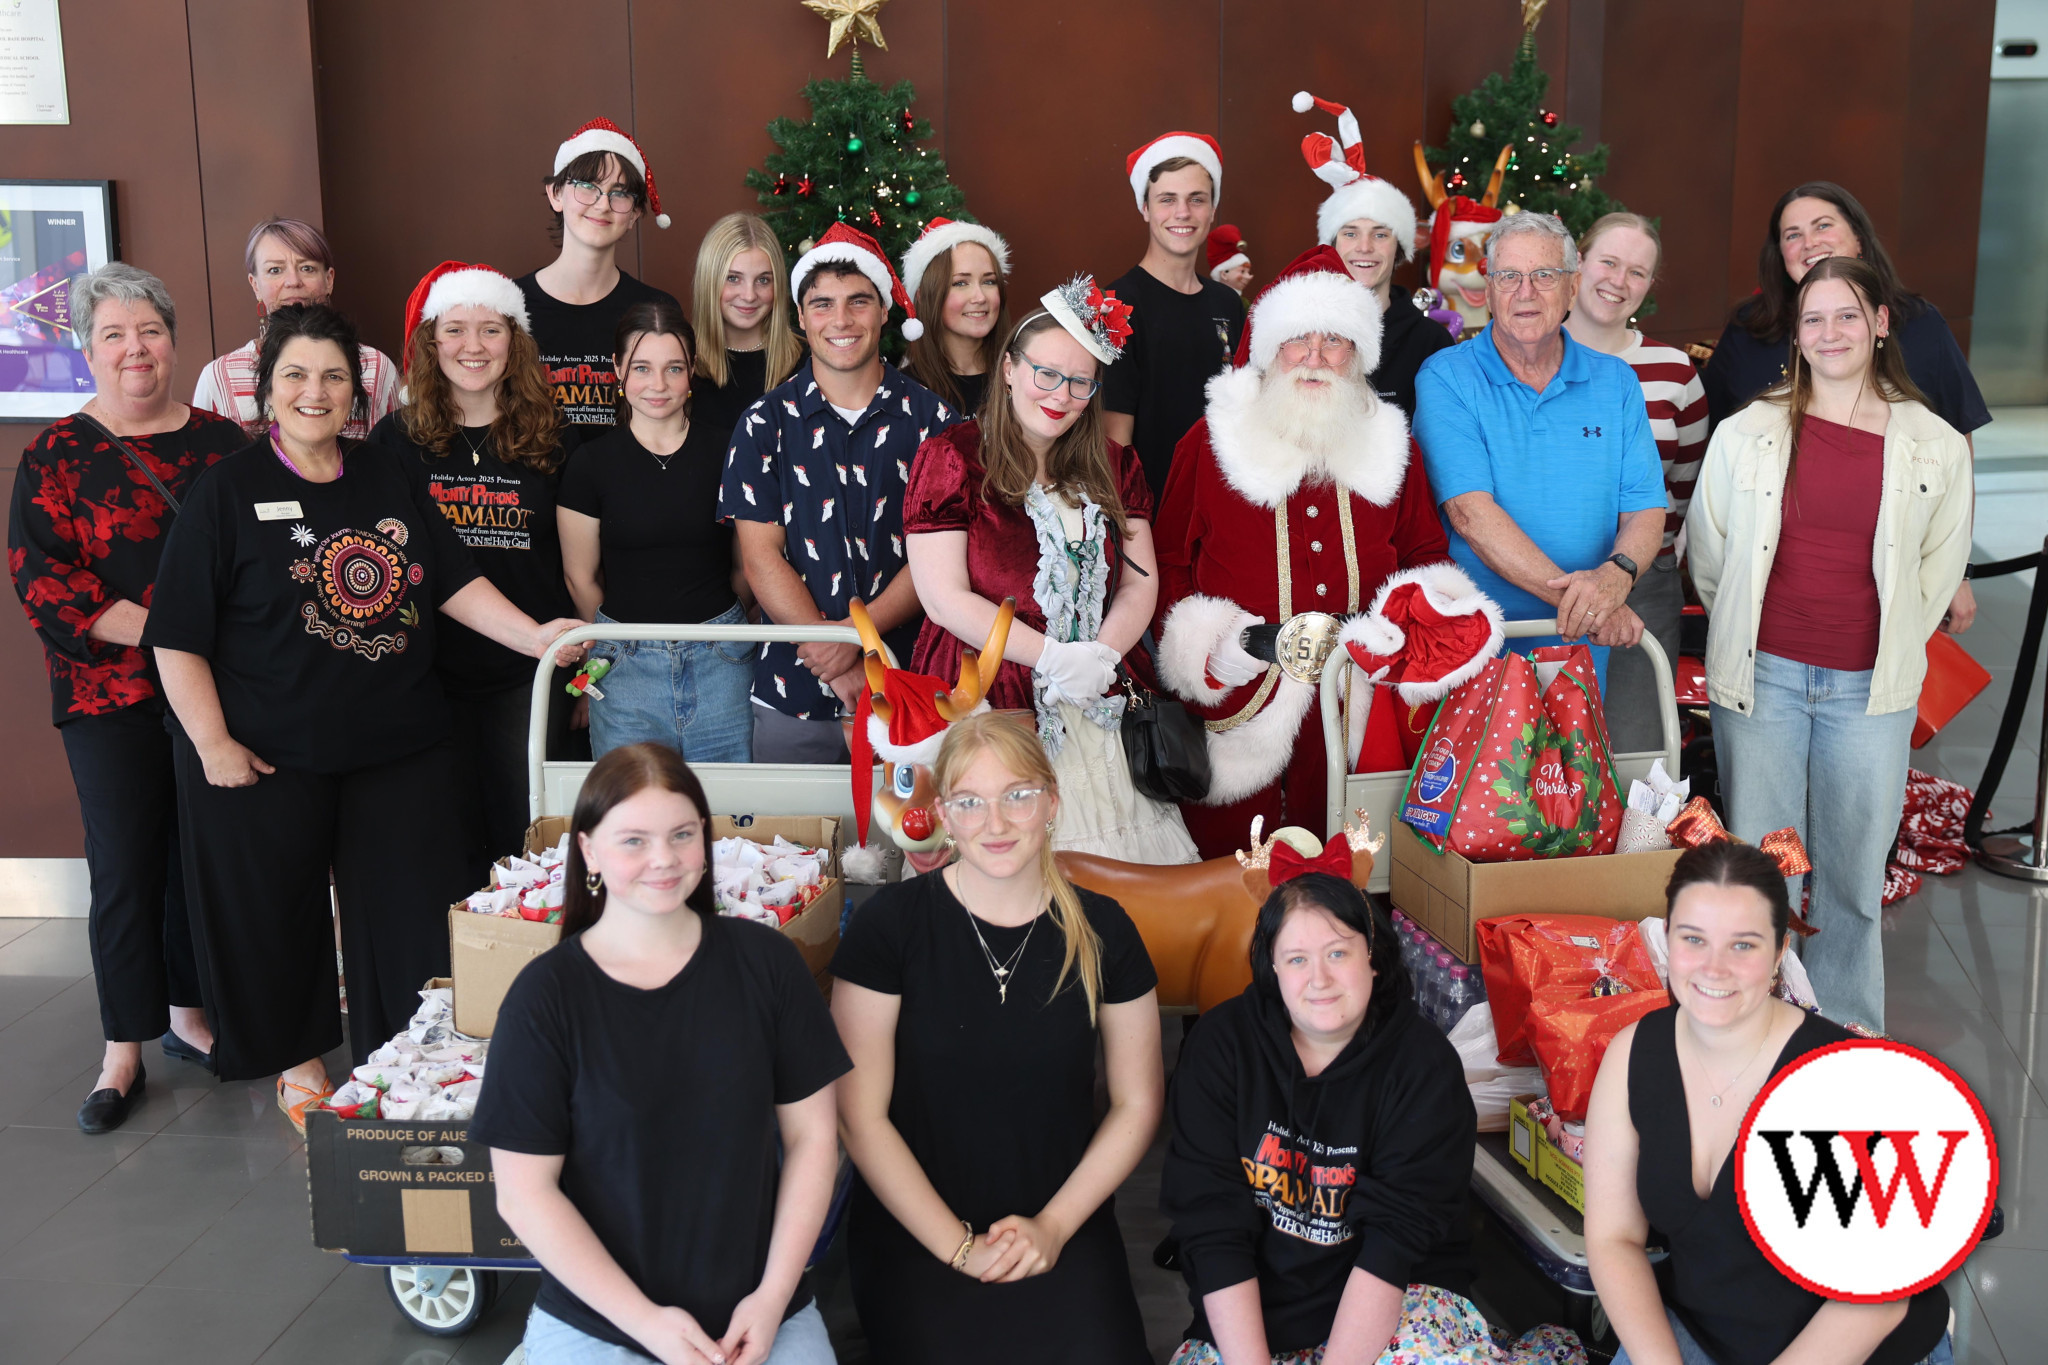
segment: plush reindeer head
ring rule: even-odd
[[[1496,207],[1506,167],[1515,150],[1511,144],[1501,150],[1484,193],[1476,202],[1465,194],[1447,191],[1444,173],[1430,171],[1421,142],[1416,142],[1414,152],[1418,175],[1433,211],[1426,245],[1431,256],[1427,269],[1429,284],[1440,290],[1469,327],[1483,326],[1488,320],[1483,260],[1486,243],[1503,212]]]
[[[854,599],[849,612],[863,642],[866,685],[857,708],[851,740],[853,796],[860,844],[867,844],[871,808],[918,873],[944,862],[943,834],[934,811],[938,793],[930,768],[950,724],[987,707],[985,696],[1000,665],[1015,607],[1014,599],[1004,599],[983,649],[964,648],[957,685],[897,667],[863,603]],[[882,759],[879,774],[873,771],[876,757]]]
[[[1235,857],[1242,868],[1243,885],[1255,904],[1264,904],[1274,885],[1301,871],[1314,870],[1345,878],[1363,892],[1371,877],[1377,852],[1384,846],[1384,836],[1371,835],[1368,813],[1361,807],[1355,811],[1357,823],[1346,822],[1341,833],[1323,845],[1304,830],[1282,830],[1261,840],[1263,817],[1255,818],[1251,830],[1252,850],[1238,852]],[[1299,846],[1306,841],[1319,844],[1315,851]]]

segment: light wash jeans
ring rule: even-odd
[[[611,672],[598,684],[605,697],[590,703],[592,758],[635,742],[654,741],[676,749],[689,762],[751,762],[753,721],[750,696],[755,648],[753,644],[697,642],[624,641],[593,644],[590,654],[611,660]],[[738,603],[705,625],[743,624],[747,617]],[[600,611],[597,623],[616,624]]]
[[[531,1310],[524,1338],[525,1365],[643,1365],[652,1358],[642,1352],[617,1345],[589,1335],[536,1307]],[[782,1323],[764,1365],[836,1365],[836,1357],[815,1301]]]
[[[1675,1313],[1667,1307],[1667,1319],[1676,1338],[1680,1353],[1681,1365],[1718,1365],[1691,1336]],[[1930,1353],[1918,1365],[1953,1365],[1954,1360],[1952,1342],[1947,1333]],[[1631,1365],[1631,1359],[1625,1347],[1618,1350],[1612,1365]]]
[[[1915,709],[1874,716],[1866,714],[1871,673],[1823,669],[1760,652],[1755,657],[1754,701],[1750,715],[1715,704],[1711,710],[1717,756],[1732,833],[1749,842],[1785,826],[1795,826],[1814,864],[1809,920],[1819,933],[1797,944],[1822,1011],[1830,1019],[1883,1031],[1885,998],[1881,934],[1882,893],[1889,850],[1894,845],[1902,809]],[[1797,880],[1788,887],[1795,910],[1800,902]]]

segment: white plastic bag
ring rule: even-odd
[[[1499,1050],[1489,1002],[1482,1001],[1472,1006],[1447,1035],[1463,1062],[1466,1080],[1477,1114],[1477,1131],[1506,1131],[1510,1101],[1521,1095],[1547,1093],[1539,1067],[1501,1067],[1497,1059]]]

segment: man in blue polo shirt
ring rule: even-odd
[[[892,299],[907,310],[908,300],[878,244],[859,231],[837,223],[792,270],[792,295],[812,354],[790,379],[769,391],[743,414],[733,433],[719,498],[719,518],[733,523],[748,582],[768,619],[784,625],[849,624],[849,601],[859,596],[900,660],[908,660],[923,615],[905,563],[901,506],[910,464],[922,439],[960,420],[937,396],[880,359],[879,347]],[[851,712],[863,681],[860,649],[850,644],[764,645],[754,675],[753,755],[756,762],[831,763],[848,761],[838,717]]]
[[[1418,372],[1414,424],[1432,490],[1442,506],[1452,557],[1512,620],[1556,616],[1564,641],[1588,638],[1604,687],[1607,647],[1636,645],[1643,624],[1625,602],[1635,581],[1659,550],[1667,502],[1661,467],[1636,376],[1625,362],[1574,342],[1562,327],[1574,294],[1580,261],[1571,235],[1552,214],[1520,213],[1503,218],[1487,243],[1487,289],[1492,321],[1476,338],[1433,355]],[[1511,642],[1519,650],[1559,641],[1552,637]]]

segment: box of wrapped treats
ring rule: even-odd
[[[827,984],[827,968],[837,944],[844,892],[840,822],[836,817],[713,817],[711,878],[720,912],[774,925],[795,943],[822,990]],[[487,1039],[494,1027],[497,1011],[518,971],[560,940],[569,819],[546,816],[528,828],[525,851],[493,866],[490,885],[449,910],[455,1025],[466,1035]]]

